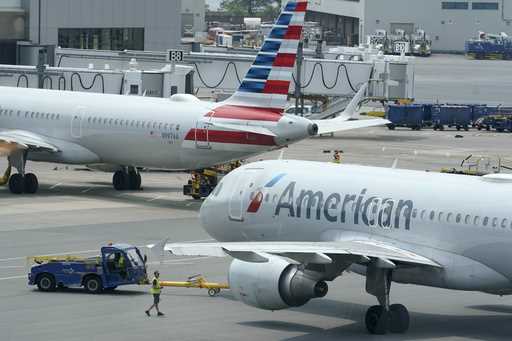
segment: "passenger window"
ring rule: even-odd
[[[416,218],[417,216],[418,211],[415,207],[415,209],[413,209],[412,214],[412,218]]]
[[[112,117],[109,121],[109,125],[112,125],[113,121]]]
[[[465,220],[465,224],[468,225],[469,225],[471,220],[471,216],[470,215],[466,215]]]
[[[438,216],[438,220],[441,222],[443,219],[444,213],[442,212],[440,212]]]
[[[456,219],[456,223],[460,223],[462,219],[462,215],[461,214],[457,214]]]
[[[494,217],[496,218],[493,218],[492,222],[492,226],[495,227],[497,227],[498,223],[498,218]]]
[[[504,218],[501,223],[501,227],[504,228],[506,228],[508,224],[508,220],[505,218]]]
[[[31,112],[31,118],[34,118],[35,114],[34,112]]]
[[[434,220],[435,216],[435,211],[431,211],[430,214],[430,219],[431,221]]]
[[[180,125],[178,123],[176,126],[176,130],[179,130],[180,129]]]
[[[18,110],[17,115],[19,118],[21,114],[21,111]]]
[[[157,124],[155,121],[153,124],[153,129],[156,129],[157,125]]]
[[[476,226],[480,225],[480,218],[479,216],[475,216],[474,219],[474,225],[478,225]]]
[[[265,202],[269,202],[270,196],[268,192],[265,196]]]
[[[421,219],[424,220],[426,216],[426,211],[424,208],[421,212]]]
[[[117,118],[114,122],[115,125],[118,125],[119,122]]]
[[[453,215],[451,212],[447,214],[447,222],[450,223],[452,219]]]
[[[489,222],[489,217],[484,217],[483,222],[483,226],[487,226]]]

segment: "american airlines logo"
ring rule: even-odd
[[[375,196],[368,196],[366,187],[358,194],[325,193],[321,191],[305,190],[306,189],[298,190],[295,181],[288,184],[281,195],[274,212],[275,217],[287,213],[289,217],[322,220],[326,220],[333,223],[343,223],[388,229],[393,228],[397,229],[401,228],[410,229],[413,206],[413,200],[397,200],[390,198],[382,198]]]

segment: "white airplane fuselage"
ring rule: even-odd
[[[173,169],[196,169],[250,156],[311,136],[307,130],[311,121],[295,116],[274,116],[270,121],[264,117],[236,117],[230,118],[229,109],[223,111],[226,115],[219,119],[229,124],[264,127],[277,136],[268,136],[213,127],[208,122],[213,118],[220,118],[210,114],[212,109],[218,108],[222,103],[205,102],[187,97],[176,100],[143,97],[4,87],[0,87],[0,130],[20,130],[37,134],[59,147],[59,153],[29,151],[28,160],[82,164],[103,163]]]
[[[202,205],[201,218],[205,230],[216,239],[223,242],[270,241],[286,241],[315,242],[361,240],[383,242],[428,258],[440,264],[441,268],[402,268],[393,271],[393,281],[462,290],[482,291],[497,294],[512,293],[512,266],[509,261],[512,257],[512,204],[509,198],[512,191],[512,177],[504,175],[477,177],[431,173],[417,171],[313,162],[273,160],[248,164],[227,175]],[[364,270],[355,265],[354,270],[364,274]]]

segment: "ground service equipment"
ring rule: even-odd
[[[58,287],[84,287],[89,293],[99,293],[105,290],[112,290],[121,285],[140,284],[147,284],[146,259],[137,247],[126,244],[115,244],[100,248],[102,253],[98,256],[86,258],[71,255],[57,256],[41,256],[29,257],[29,261],[34,263],[28,275],[29,285],[36,285],[40,291],[54,291]]]
[[[183,282],[177,281],[160,281],[160,285],[163,287],[174,287],[191,288],[208,289],[208,294],[213,297],[219,294],[222,289],[229,289],[229,285],[226,283],[209,282],[200,274],[191,276],[187,279],[188,280]]]

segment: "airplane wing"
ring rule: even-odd
[[[44,136],[39,135],[31,132],[20,130],[4,130],[0,132],[0,155],[4,156],[9,155],[13,152],[20,149],[25,150],[29,149],[32,150],[58,152],[59,150],[56,146],[47,141]]]
[[[441,267],[438,263],[423,256],[390,245],[382,242],[362,240],[352,240],[350,241],[316,242],[247,242],[177,243],[164,244],[163,249],[179,256],[204,256],[223,257],[228,255],[244,261],[262,263],[268,261],[268,255],[276,255],[286,257],[300,263],[314,263],[321,264],[332,263],[332,256],[345,256],[352,259],[356,258],[355,263],[366,263],[373,258],[378,259],[394,268],[396,262],[414,265],[421,265],[437,267]]]
[[[341,113],[336,117],[332,119],[318,120],[311,120],[318,125],[318,134],[325,134],[348,130],[360,128],[384,125],[391,123],[391,122],[385,119],[375,119],[353,120],[349,120],[355,118],[359,104],[363,100],[367,87],[367,83],[361,86],[361,87],[342,113]]]

